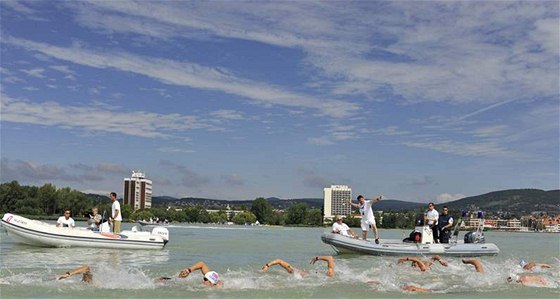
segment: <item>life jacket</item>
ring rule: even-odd
[[[449,221],[450,217],[451,218],[453,217],[449,214],[447,215],[440,215],[438,219],[438,224],[439,228],[441,228],[447,225]]]

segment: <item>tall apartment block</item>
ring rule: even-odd
[[[351,214],[351,206],[346,202],[352,199],[352,189],[345,185],[331,185],[331,188],[324,188],[324,220],[332,220],[335,216],[340,215],[346,216]]]
[[[134,210],[151,208],[152,198],[152,181],[145,178],[145,173],[132,171],[131,178],[124,178],[124,200],[123,198],[124,205],[130,205]]]

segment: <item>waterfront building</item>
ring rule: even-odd
[[[328,188],[324,188],[324,221],[332,221],[333,218],[338,215],[346,216],[350,215],[351,211],[351,205],[347,204],[348,201],[352,199],[352,189],[345,185],[332,185]]]
[[[128,205],[132,207],[135,211],[139,209],[147,209],[151,208],[152,202],[152,181],[145,178],[145,173],[138,171],[138,172],[132,170],[132,174],[130,178],[124,178],[124,200],[123,198],[124,205]]]

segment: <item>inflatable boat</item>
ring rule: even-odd
[[[6,213],[2,219],[2,225],[12,239],[16,242],[35,246],[50,247],[88,247],[105,248],[128,249],[161,249],[166,245],[169,240],[169,231],[165,228],[161,227],[157,227],[150,231],[142,231],[133,226],[132,230],[123,231],[119,233],[112,233],[102,228],[101,231],[85,228],[56,227],[56,225],[30,219],[10,213]],[[107,222],[103,224],[108,226]]]
[[[427,226],[417,227],[411,236],[417,236],[403,240],[380,239],[378,245],[372,240],[367,240],[355,239],[331,232],[326,232],[321,235],[322,242],[332,246],[337,253],[355,253],[377,255],[393,255],[397,256],[412,255],[430,255],[453,256],[469,257],[497,255],[500,251],[498,247],[492,243],[486,243],[483,235],[481,231],[474,231],[466,234],[464,240],[451,239],[449,243],[434,243],[431,229]]]

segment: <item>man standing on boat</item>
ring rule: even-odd
[[[376,223],[372,209],[372,204],[379,201],[383,199],[383,194],[374,199],[366,200],[363,195],[359,195],[357,198],[359,202],[358,204],[355,204],[350,201],[347,202],[353,206],[359,208],[362,217],[361,221],[362,237],[363,240],[366,240],[368,230],[371,226],[375,236],[375,243],[379,245],[379,237],[377,228]]]
[[[438,235],[438,228],[437,223],[438,225],[439,214],[437,210],[435,210],[435,204],[431,201],[428,206],[428,210],[425,215],[425,221],[424,223],[428,225],[432,230],[434,243],[439,243]]]
[[[450,230],[453,225],[454,221],[452,216],[448,214],[448,207],[444,205],[442,215],[439,215],[438,222],[439,233],[439,237],[440,243],[449,243],[449,240],[451,232]]]
[[[110,198],[113,203],[112,206],[112,211],[113,231],[115,233],[119,233],[121,232],[121,228],[122,216],[120,204],[118,200],[117,199],[117,195],[114,191],[110,193]]]

